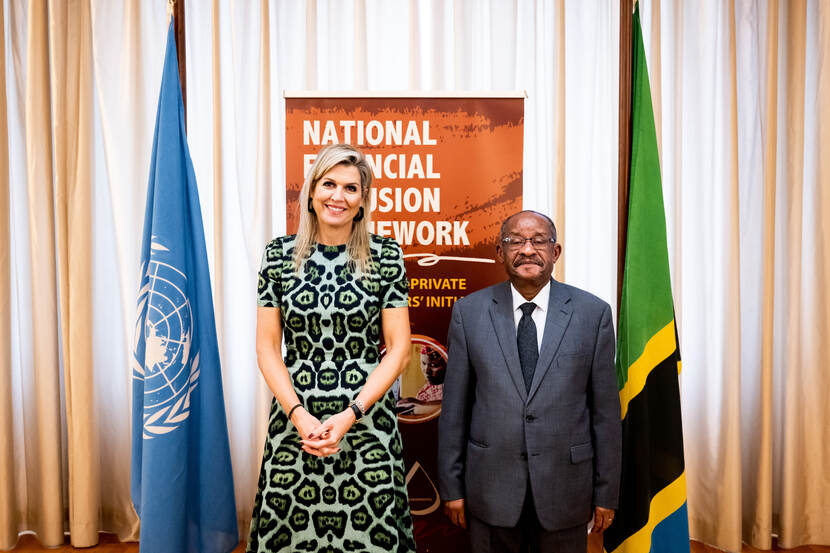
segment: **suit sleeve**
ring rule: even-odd
[[[593,492],[593,505],[616,510],[618,505],[621,464],[621,411],[614,359],[615,341],[610,307],[605,304],[598,329],[591,375],[591,422],[595,453]]]
[[[468,351],[461,311],[457,303],[453,308],[448,335],[448,359],[447,372],[444,385],[441,413],[439,421],[438,462],[439,490],[442,500],[446,501],[465,498],[464,482],[466,457],[466,446],[469,424],[470,405],[473,392],[471,388],[472,379]]]

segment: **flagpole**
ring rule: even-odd
[[[185,130],[187,123],[187,90],[186,83],[185,28],[185,0],[168,0],[172,8],[173,12],[174,34],[176,43],[179,74],[184,111],[185,119]]]
[[[632,77],[632,11],[635,0],[620,0],[619,65],[619,121],[618,168],[618,228],[617,283],[617,319],[619,319],[625,262],[627,238],[631,144],[631,99]]]

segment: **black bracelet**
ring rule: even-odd
[[[290,422],[293,413],[297,408],[302,407],[302,403],[298,403],[292,407],[289,412],[287,417]]]
[[[355,422],[359,422],[362,418],[364,414],[363,413],[358,405],[352,402],[349,406],[350,410],[351,409],[355,416]]]

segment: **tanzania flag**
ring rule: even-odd
[[[604,534],[604,547],[607,552],[636,553],[690,552],[678,376],[681,367],[675,322],[669,270],[665,220],[656,134],[638,9],[633,16],[632,105],[632,139],[627,244],[618,333],[617,376],[620,391],[623,445],[620,505],[613,524]]]

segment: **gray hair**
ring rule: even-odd
[[[513,218],[523,214],[532,214],[542,218],[549,224],[553,241],[553,242],[557,242],[557,231],[553,220],[548,216],[542,213],[532,210],[523,210],[507,217],[502,224],[500,229],[499,238],[502,239],[505,237],[506,229],[508,222]]]

